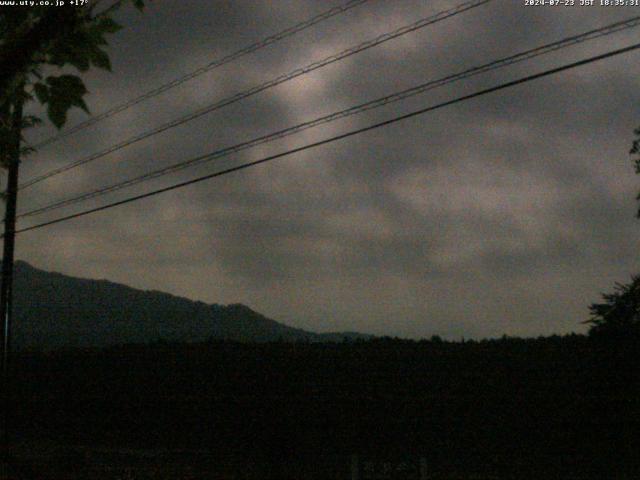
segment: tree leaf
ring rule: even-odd
[[[91,63],[97,67],[111,72],[111,65],[110,60],[106,52],[97,47],[90,52]]]
[[[143,11],[144,9],[145,3],[144,5],[144,0],[132,0],[132,2],[135,8],[136,8],[140,11]]]
[[[44,104],[48,102],[49,98],[49,88],[41,82],[38,82],[34,84],[34,89],[36,96],[41,104]]]
[[[73,101],[73,106],[75,106],[82,109],[83,110],[87,113],[90,113],[88,107],[85,102],[83,98],[79,97],[81,98],[78,98]]]
[[[123,27],[112,19],[108,17],[101,17],[96,23],[95,25],[99,32],[104,33],[111,34],[116,33],[123,28]]]
[[[88,108],[82,97],[88,92],[82,80],[78,77],[73,75],[63,75],[58,77],[47,77],[46,81],[49,86],[48,109],[48,114],[50,119],[56,127],[60,128],[66,121],[66,115],[68,110],[73,106],[79,107],[88,113]]]
[[[66,121],[66,113],[68,109],[61,102],[57,102],[53,101],[48,103],[48,107],[47,112],[49,118],[54,125],[58,128],[62,127]]]
[[[51,94],[59,95],[80,96],[88,92],[81,79],[74,75],[70,75],[62,75],[57,77],[49,76],[46,80],[50,87]]]

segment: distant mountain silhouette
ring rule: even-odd
[[[372,338],[368,335],[349,332],[320,334],[290,327],[268,318],[242,304],[221,305],[199,302],[157,291],[144,291],[104,280],[81,279],[38,269],[21,260],[15,263],[13,343],[14,347],[20,349],[26,348],[97,347],[128,343],[146,343],[158,341],[177,342],[197,342],[209,339],[225,339],[250,342],[287,341],[341,341],[345,339]]]

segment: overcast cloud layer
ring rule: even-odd
[[[502,334],[528,336],[584,331],[589,305],[617,281],[624,282],[639,269],[635,194],[640,187],[628,155],[634,127],[640,124],[639,53],[632,53],[477,99],[274,162],[112,210],[18,236],[18,257],[40,268],[83,277],[104,278],[145,289],[161,290],[207,302],[242,303],[289,325],[316,331],[349,330],[397,336],[494,337]],[[21,211],[288,126],[410,86],[640,13],[638,7],[527,7],[522,0],[496,1],[324,68],[24,191],[18,203]],[[141,15],[130,9],[120,15],[126,29],[115,35],[110,49],[114,73],[93,72],[86,76],[90,108],[97,113],[338,3],[298,0],[242,1],[167,0],[155,2]],[[372,0],[350,12],[208,74],[39,152],[23,164],[22,179],[78,158],[175,117],[457,3],[452,1]],[[640,28],[575,47],[319,128],[80,206],[85,208],[294,147],[511,79],[639,41]],[[28,134],[33,142],[54,132],[48,126]],[[70,126],[86,118],[82,112],[72,113]],[[29,222],[56,217],[59,211]]]

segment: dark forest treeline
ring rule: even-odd
[[[154,449],[204,449],[238,459],[239,465],[261,465],[279,479],[294,465],[317,473],[322,458],[347,458],[352,453],[373,457],[425,456],[433,473],[460,472],[497,475],[501,478],[551,478],[558,477],[619,478],[640,472],[637,452],[640,413],[637,341],[613,343],[579,335],[533,339],[504,338],[486,341],[446,342],[436,337],[429,341],[411,341],[387,338],[341,343],[261,343],[210,342],[195,344],[170,344],[128,345],[106,349],[24,354],[14,360],[13,429],[22,440],[37,438],[73,445],[96,445]]]

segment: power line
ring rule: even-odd
[[[49,204],[20,214],[18,218],[37,215],[72,205],[175,172],[221,158],[256,146],[283,138],[313,127],[331,122],[383,106],[390,103],[399,101],[451,83],[493,70],[501,68],[552,52],[640,25],[640,16],[637,16],[538,47],[454,74],[420,84],[411,88],[333,113],[266,135],[200,156],[173,164],[139,176]]]
[[[352,9],[370,0],[350,0],[344,4],[330,9],[272,35],[216,60],[208,64],[138,96],[90,118],[56,135],[37,143],[34,147],[40,148],[58,141],[114,115],[130,108],[146,100],[154,97],[203,74],[284,39],[311,27],[323,21]],[[105,11],[113,8],[121,2],[117,2]]]
[[[301,68],[299,68],[254,87],[218,101],[189,114],[132,137],[101,151],[47,172],[24,182],[19,188],[23,189],[62,173],[96,160],[116,151],[212,112],[242,100],[316,70],[391,40],[454,16],[487,3],[493,0],[471,0],[450,9],[438,13],[369,40]]]
[[[640,42],[636,44],[585,59],[524,77],[447,101],[380,122],[319,141],[260,159],[182,182],[173,185],[104,205],[17,230],[15,233],[22,233],[41,228],[119,206],[163,193],[251,167],[310,149],[393,124],[420,115],[481,96],[525,83],[605,59],[640,49]]]
[[[492,0],[472,0],[453,8],[422,19],[416,22],[379,36],[321,60],[290,72],[247,90],[226,98],[148,131],[139,134],[106,149],[61,167],[52,170],[23,183],[19,188],[25,188],[62,173],[95,160],[145,139],[234,103],[318,69],[398,37],[464,12],[487,3]]]

